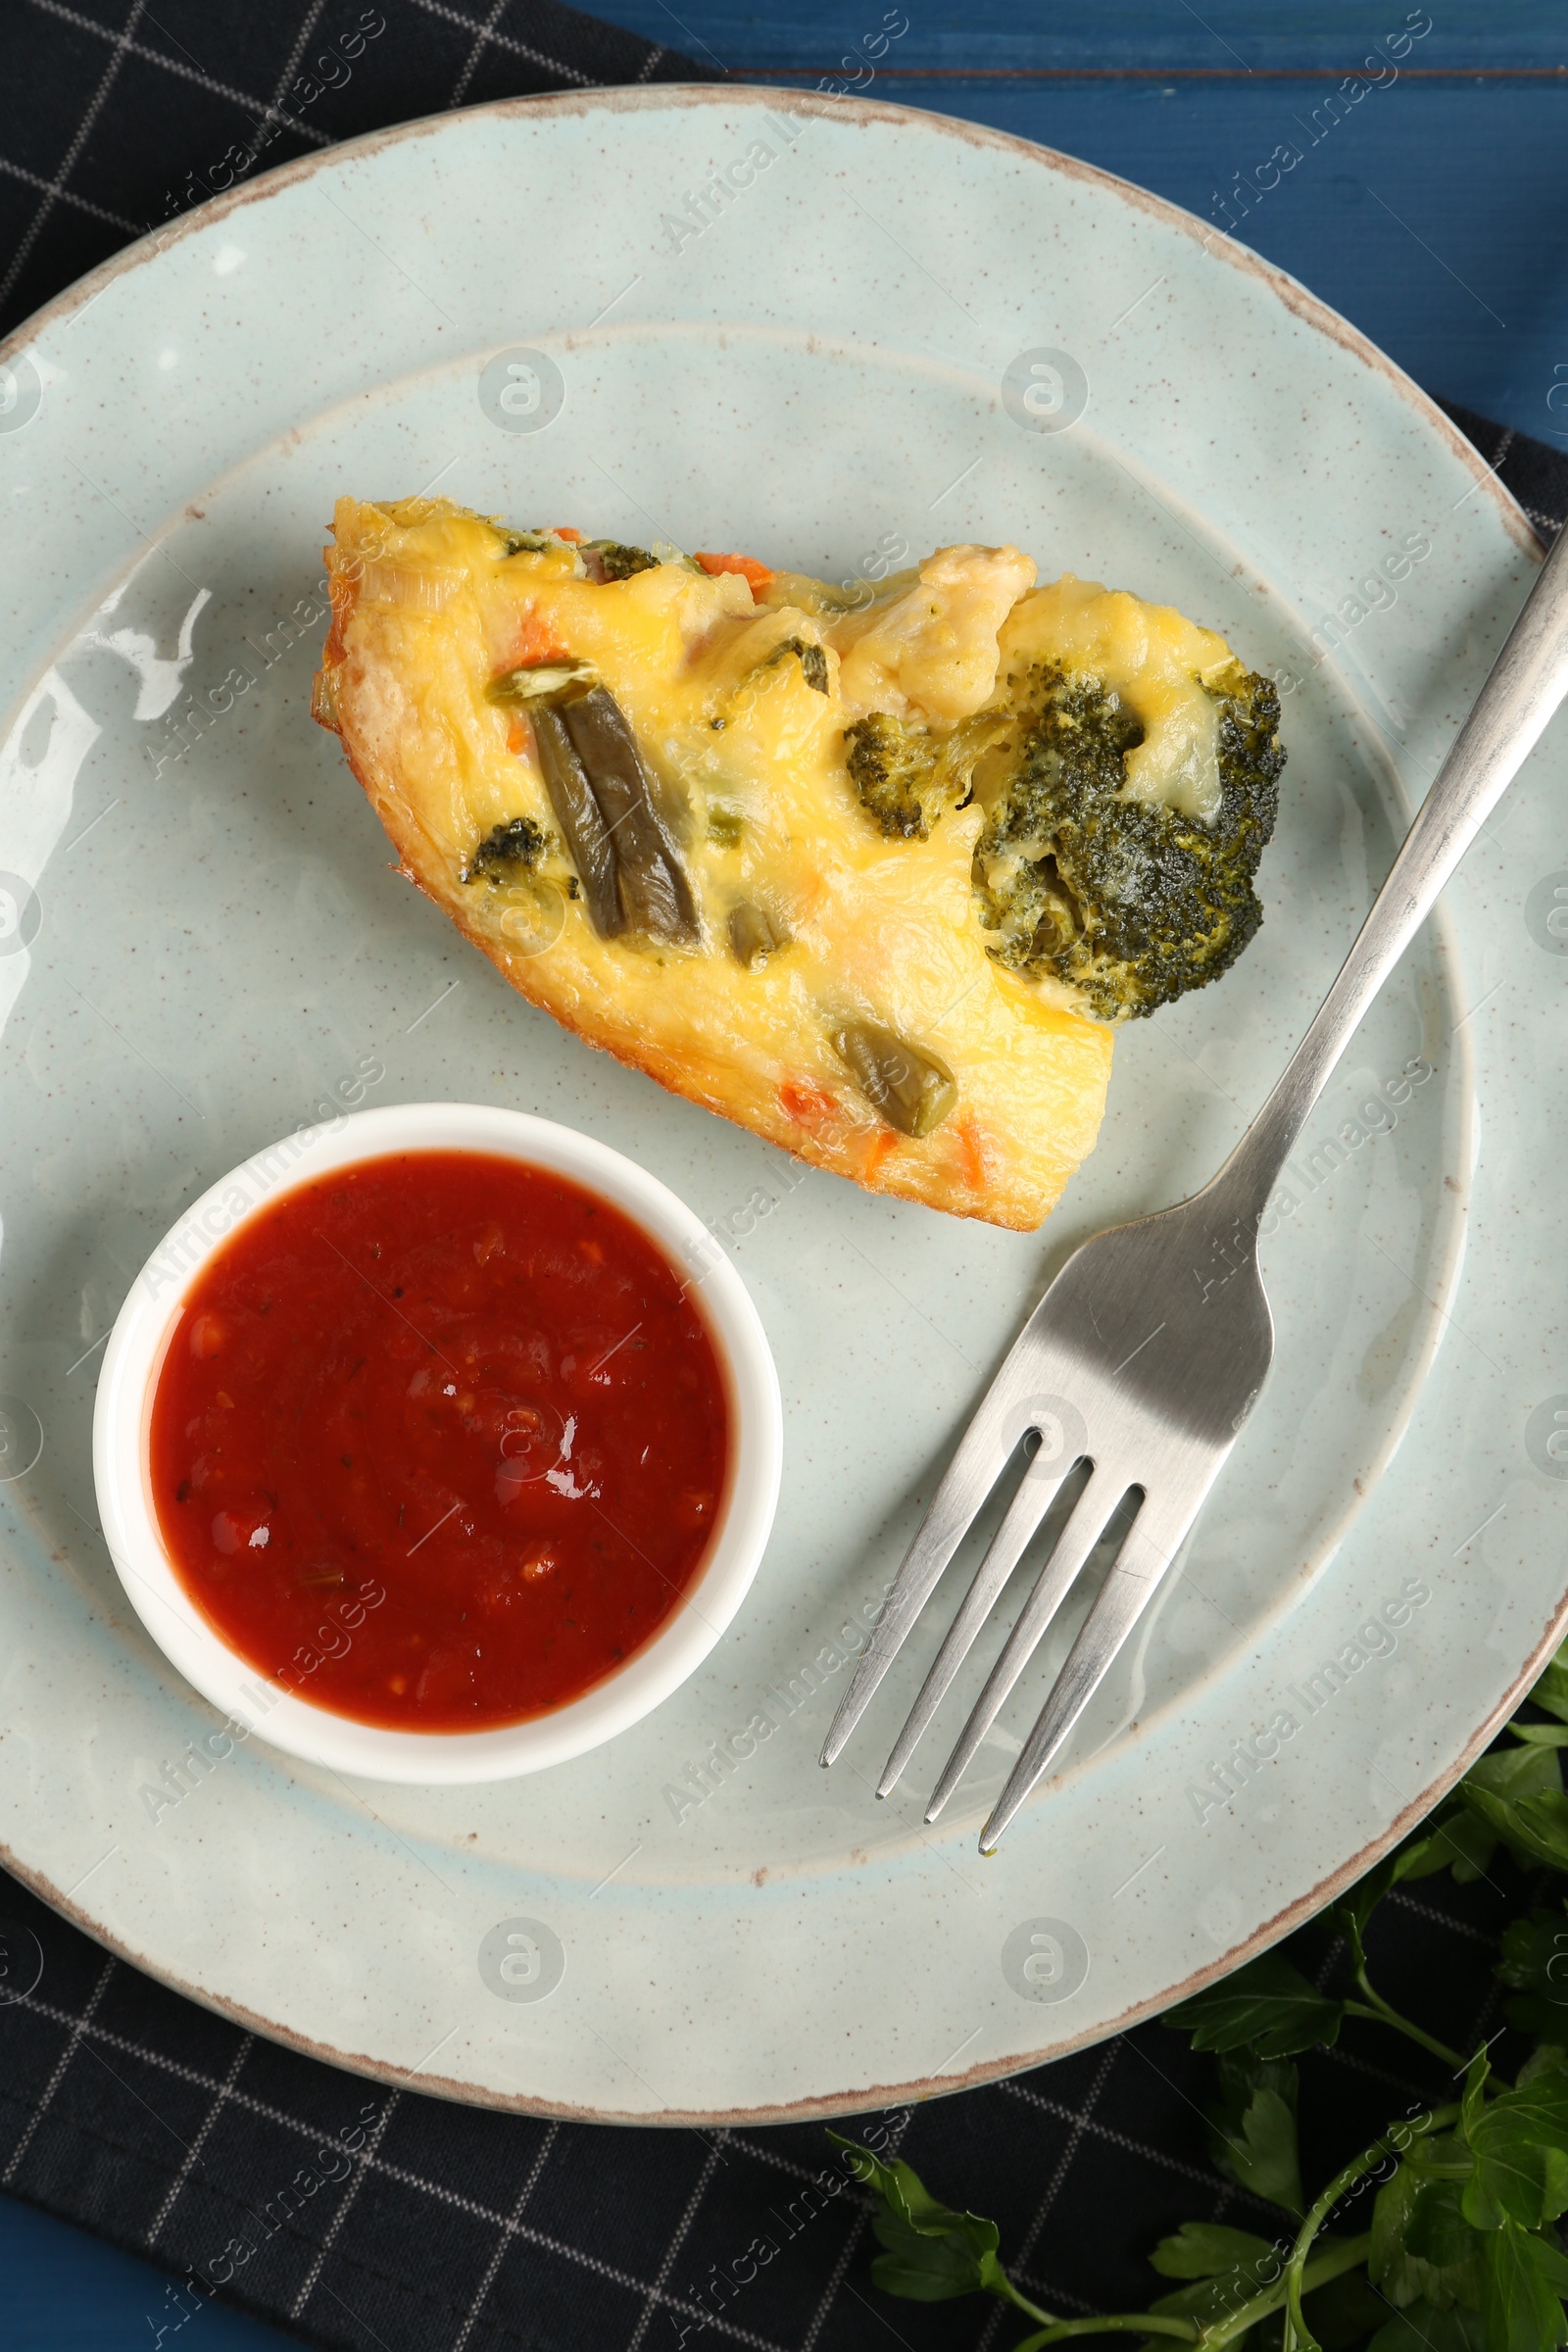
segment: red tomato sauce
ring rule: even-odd
[[[151,1423],[151,1475],[159,1524],[177,1577],[213,1627],[257,1669],[321,1706],[370,1724],[422,1732],[480,1731],[561,1707],[613,1673],[674,1610],[702,1565],[723,1501],[729,1455],[728,1388],[713,1342],[678,1272],[650,1238],[615,1207],[554,1173],[489,1154],[432,1151],[365,1161],[301,1188],[257,1213],[207,1264],[185,1299],[157,1380]]]

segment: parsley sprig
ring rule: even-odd
[[[1568,1803],[1560,1758],[1568,1740],[1568,1643],[1532,1689],[1533,1715],[1509,1724],[1512,1744],[1483,1755],[1431,1817],[1329,1910],[1347,1948],[1352,1989],[1341,1998],[1318,1991],[1281,1952],[1268,1953],[1165,2015],[1217,2062],[1218,2099],[1209,2116],[1210,2153],[1222,2175],[1281,2211],[1288,2224],[1275,2240],[1215,2224],[1189,2223],[1153,2249],[1152,2267],[1179,2284],[1145,2311],[1061,2320],[1025,2297],[1003,2268],[995,2223],[938,2202],[911,2168],[832,2133],[875,2200],[876,2286],[917,2302],[990,2293],[1034,2324],[1014,2352],[1033,2352],[1085,2335],[1133,2334],[1152,2352],[1173,2339],[1213,2352],[1550,2352],[1568,2342],[1568,2266],[1556,2225],[1568,2211],[1568,1900],[1531,1911],[1508,1925],[1496,1973],[1512,1993],[1506,2020],[1534,2045],[1514,2082],[1494,2071],[1486,2047],[1466,2057],[1389,2004],[1370,1978],[1364,1936],[1373,1912],[1393,1886],[1447,1870],[1460,1885],[1485,1877],[1499,1846],[1524,1868],[1568,1874]],[[1460,2096],[1392,2124],[1306,2201],[1298,2155],[1297,2055],[1335,2042],[1347,2018],[1372,2022],[1413,2042],[1463,2081]],[[1343,2224],[1366,2217],[1365,2194],[1375,2189],[1367,2228],[1350,2235]]]

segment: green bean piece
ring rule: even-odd
[[[553,808],[581,881],[590,921],[600,938],[616,937],[627,925],[617,889],[615,849],[583,764],[566,730],[560,709],[547,704],[536,710],[532,719],[541,767]]]
[[[742,901],[733,907],[728,917],[727,930],[731,949],[737,960],[748,970],[755,970],[784,943],[766,913],[750,901]]]
[[[656,939],[686,947],[701,943],[694,896],[674,845],[656,806],[652,785],[631,728],[614,698],[601,686],[562,704],[559,715],[601,811],[612,851],[624,926]]]
[[[834,1036],[833,1045],[865,1098],[888,1125],[916,1140],[929,1135],[955,1109],[959,1091],[950,1069],[934,1055],[916,1049],[885,1027],[865,1020],[846,1023]]]

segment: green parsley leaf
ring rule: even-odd
[[[1347,2352],[1349,2346],[1362,2343],[1372,2329],[1388,2317],[1388,2305],[1358,2273],[1348,2271],[1303,2297],[1302,2313],[1311,2333],[1324,2352]]]
[[[1521,1996],[1506,2003],[1507,2022],[1543,2042],[1568,2046],[1568,1907],[1554,1910],[1540,1909],[1510,1923],[1503,1935],[1501,1959],[1494,1970],[1500,1982]]]
[[[1481,2269],[1481,2311],[1485,2324],[1488,2352],[1553,2352],[1568,2336],[1568,2327],[1560,2298],[1568,2282],[1568,2260],[1543,2237],[1508,2222],[1484,2239]]]
[[[1218,2278],[1268,2257],[1273,2250],[1263,2237],[1216,2224],[1188,2222],[1172,2236],[1162,2239],[1149,2258],[1152,2267],[1164,2277],[1193,2280]]]
[[[1379,2191],[1374,2207],[1368,2267],[1370,2279],[1394,2306],[1402,2309],[1420,2303],[1444,2312],[1457,2302],[1474,2308],[1479,2298],[1479,2235],[1471,2234],[1464,2259],[1436,2263],[1411,2248],[1407,2235],[1417,2202],[1431,2176],[1408,2158]],[[1440,2166],[1449,2149],[1457,2155],[1460,2185],[1469,2169],[1469,2155],[1460,2142],[1450,2140],[1436,2152]],[[1433,2153],[1426,2141],[1416,2143],[1423,2158]]]
[[[1513,2130],[1525,2132],[1532,2139],[1559,2153],[1568,2154],[1568,2074],[1560,2068],[1547,2068],[1534,2073],[1530,2081],[1498,2095],[1468,2133],[1473,2145],[1488,2144],[1484,2136],[1495,2128],[1499,2117]]]
[[[1557,1869],[1568,1871],[1568,1795],[1558,1789],[1540,1794],[1521,1797],[1514,1809],[1524,1832],[1526,1852]],[[1526,1753],[1542,1753],[1538,1749]]]
[[[1404,2233],[1404,2250],[1436,2270],[1454,2270],[1471,2260],[1475,2252],[1475,2230],[1465,2216],[1463,2203],[1465,2188],[1461,2182],[1446,2180],[1429,2180],[1422,2182],[1415,2195]]]
[[[1396,1883],[1424,1878],[1449,1868],[1457,1884],[1469,1884],[1485,1875],[1497,1843],[1496,1834],[1481,1817],[1456,1799],[1451,1810],[1431,1823],[1397,1853]]]
[[[872,2227],[885,2251],[872,2262],[872,2282],[889,2293],[919,2301],[938,2301],[977,2292],[995,2293],[1010,2301],[1017,2299],[998,2258],[999,2231],[992,2221],[945,2207],[930,2195],[910,2166],[901,2160],[886,2165],[868,2150],[831,2131],[828,2138],[857,2157],[856,2178],[872,2190],[878,2204]]]
[[[1271,1952],[1248,1964],[1227,1979],[1164,2014],[1162,2024],[1191,2033],[1194,2049],[1226,2052],[1249,2046],[1261,2058],[1279,2058],[1337,2040],[1344,2015],[1344,2004],[1322,1994],[1283,1956]]]
[[[1218,2170],[1244,2188],[1299,2216],[1305,2204],[1300,2176],[1297,2123],[1298,2074],[1289,2060],[1260,2058],[1250,2049],[1222,2054],[1218,2061],[1222,2105],[1208,2111],[1210,2154]]]
[[[1229,2326],[1240,2312],[1255,2295],[1274,2283],[1284,2266],[1281,2257],[1272,2254],[1260,2272],[1247,2265],[1220,2276],[1197,2280],[1152,2302],[1149,2311],[1159,2316],[1190,2320],[1206,2334]],[[1233,2346],[1245,2343],[1249,2330],[1230,2339]],[[1150,2337],[1152,2342],[1172,2340]]]
[[[1488,2352],[1486,2332],[1479,2312],[1456,2303],[1440,2309],[1419,2299],[1405,2312],[1397,2314],[1373,2335],[1366,2352]]]
[[[1536,2229],[1568,2211],[1568,2074],[1553,2069],[1482,2106],[1478,2089],[1474,2108],[1468,2082],[1465,2097],[1465,2134],[1473,2154],[1474,2172],[1463,2197],[1464,2215],[1475,2228],[1495,2231],[1506,2219],[1526,2229]]]
[[[1545,1792],[1561,1792],[1561,1766],[1553,1753],[1515,1748],[1486,1753],[1472,1765],[1457,1786],[1457,1793],[1468,1801],[1479,1792],[1509,1803]]]
[[[1568,1873],[1568,1796],[1559,1790],[1524,1796],[1513,1802],[1483,1790],[1468,1794],[1467,1800],[1523,1865],[1535,1861]],[[1555,1765],[1556,1751],[1526,1748],[1515,1751],[1529,1760],[1544,1756]]]
[[[1568,1723],[1568,1643],[1565,1643],[1532,1688],[1529,1696],[1532,1702],[1563,1721]]]
[[[1541,1862],[1568,1872],[1568,1797],[1563,1793],[1558,1751],[1531,1744],[1483,1755],[1458,1784],[1457,1793],[1468,1809],[1522,1862]]]

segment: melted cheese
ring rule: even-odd
[[[827,634],[842,656],[842,694],[851,718],[876,711],[949,726],[976,712],[994,693],[999,662],[999,633],[1005,615],[1036,578],[1035,564],[1015,548],[991,549],[965,545],[939,551],[920,565],[917,583],[891,602],[833,623]]]

